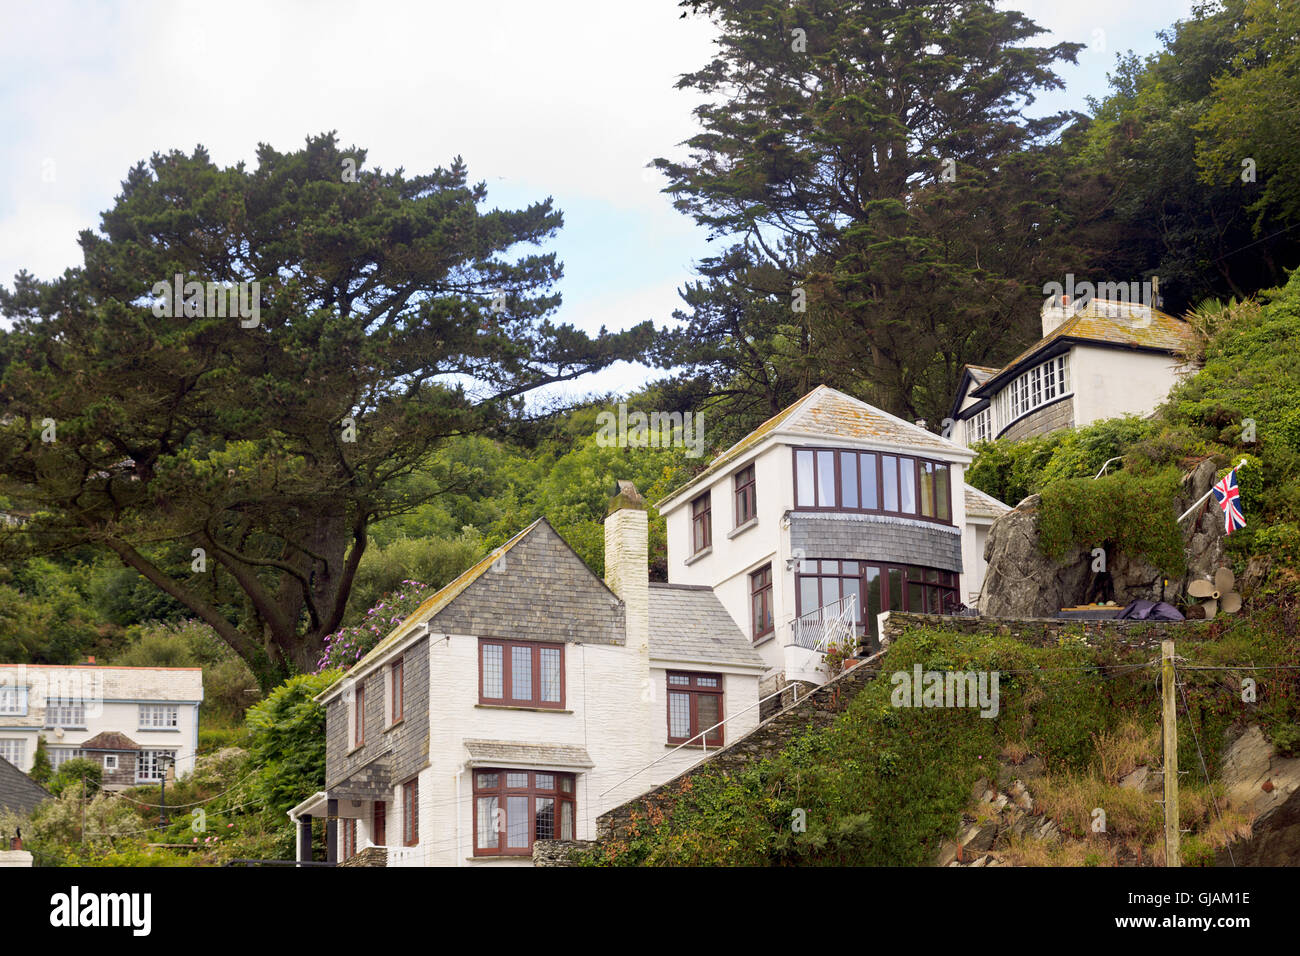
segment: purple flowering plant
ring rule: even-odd
[[[323,650],[316,673],[332,668],[349,669],[412,613],[438,589],[412,580],[404,580],[398,589],[384,594],[376,605],[368,610],[364,619],[358,624],[343,627],[326,637]]]

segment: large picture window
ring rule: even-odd
[[[576,824],[575,778],[572,773],[484,768],[473,771],[474,812],[474,856],[531,855],[534,841],[548,839],[574,840]]]
[[[916,566],[842,560],[803,560],[797,569],[796,578],[797,615],[804,615],[853,594],[858,596],[859,621],[864,633],[876,638],[877,614],[891,610],[932,614],[951,613],[958,608],[958,576],[955,572]]]
[[[952,519],[949,464],[918,457],[846,450],[794,449],[795,495],[796,507],[802,510],[837,511],[891,514],[949,523]]]
[[[480,643],[480,703],[562,709],[565,695],[564,645],[551,643],[502,641],[483,639]]]
[[[723,677],[718,674],[667,672],[668,721],[668,742],[674,744],[689,743],[695,745],[722,746],[724,738],[723,727],[717,725],[723,720]]]

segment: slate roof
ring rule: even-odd
[[[975,517],[996,518],[1011,510],[1010,506],[970,485],[965,483],[966,517]]]
[[[462,742],[470,754],[469,766],[494,766],[502,764],[514,764],[531,767],[551,767],[564,768],[573,767],[590,768],[596,765],[584,748],[576,745],[542,744],[512,741],[473,739],[466,739]]]
[[[650,637],[649,650],[652,659],[714,664],[720,663],[759,667],[765,666],[761,657],[710,588],[700,586],[667,584],[652,581],[649,592]]]
[[[828,439],[851,439],[918,451],[929,451],[951,459],[970,460],[970,451],[948,439],[825,385],[819,386],[762,424],[717,457],[700,473],[657,503],[655,508],[660,508],[738,459],[771,436],[778,433],[796,441],[801,437]]]
[[[114,752],[137,751],[142,749],[126,735],[115,731],[105,731],[95,736],[89,740],[79,745],[79,749],[84,750]]]
[[[1071,343],[1079,343],[1173,354],[1184,348],[1188,343],[1191,333],[1187,323],[1155,308],[1093,299],[1077,312],[1047,335],[1021,353],[972,392],[976,397],[988,397],[997,390],[1024,365],[1049,353],[1065,351]]]
[[[6,759],[0,756],[0,809],[5,809],[24,814],[30,813],[39,803],[52,798],[51,794]]]

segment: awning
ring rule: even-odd
[[[594,767],[594,763],[585,749],[574,745],[536,744],[527,742],[471,739],[465,739],[463,743],[470,756],[466,763],[467,767],[502,767],[530,769],[581,770]]]

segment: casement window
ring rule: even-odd
[[[408,846],[416,846],[419,840],[418,825],[418,778],[414,778],[402,785],[402,811],[403,845]]]
[[[986,442],[992,440],[992,408],[988,407],[968,419],[967,430],[968,445],[972,446],[981,442]]]
[[[564,644],[523,641],[505,641],[480,639],[480,703],[555,709],[563,709],[565,696]]]
[[[176,750],[163,750],[149,749],[140,751],[137,763],[136,774],[136,782],[142,783],[163,781],[167,769],[174,761]]]
[[[24,686],[0,686],[0,715],[9,716],[26,716],[28,703],[28,689]]]
[[[45,728],[54,728],[83,729],[86,727],[85,706],[83,701],[75,699],[49,698],[46,703]]]
[[[73,759],[77,759],[85,756],[84,752],[78,748],[64,747],[47,747],[47,754],[51,764],[52,769],[56,771],[66,762]]]
[[[674,744],[689,743],[693,745],[722,746],[724,738],[723,727],[717,725],[723,720],[723,680],[720,674],[667,672],[668,742]]]
[[[692,554],[698,554],[711,547],[712,538],[711,521],[711,492],[705,492],[691,502],[692,537]]]
[[[156,729],[174,729],[179,727],[179,705],[153,704],[142,704],[139,708],[139,729],[143,730]]]
[[[1055,357],[1022,373],[1010,382],[1001,393],[1008,396],[1009,419],[1013,420],[1035,409],[1070,393],[1068,358],[1068,353]]]
[[[909,456],[835,449],[804,449],[794,449],[795,502],[798,509],[805,510],[890,514],[950,523],[952,512],[949,467],[947,463]]]
[[[750,574],[752,637],[755,641],[774,632],[772,570],[770,564]]]
[[[21,770],[25,766],[26,740],[21,738],[0,738],[0,756]]]
[[[354,689],[353,696],[353,729],[352,744],[353,748],[363,746],[365,739],[365,686],[359,682]]]
[[[872,562],[809,559],[801,562],[796,573],[796,613],[801,616],[833,603],[850,594],[858,595],[859,623],[865,623],[865,632],[876,638],[877,615],[883,611],[895,610],[919,613],[952,613],[960,603],[958,596],[958,576],[955,572],[923,567]]]
[[[734,477],[735,517],[735,526],[739,527],[756,518],[756,491],[755,468],[752,464],[737,472]]]
[[[342,827],[340,861],[344,861],[355,855],[357,851],[357,827],[358,821],[354,818],[346,818],[341,821]]]
[[[372,842],[378,846],[386,846],[386,803],[382,801],[376,801],[373,806],[372,829]]]
[[[119,768],[119,757],[115,754],[106,754],[103,758],[103,762],[102,766],[104,771],[117,771]]]
[[[574,840],[576,823],[575,776],[569,773],[482,768],[475,770],[473,776],[475,856],[530,856],[534,841],[550,839]]]
[[[404,718],[404,659],[400,658],[391,665],[390,676],[391,698],[392,702],[391,711],[391,723],[395,724]]]

